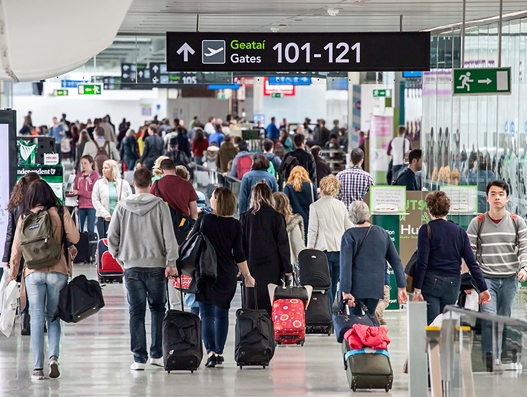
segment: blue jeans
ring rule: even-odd
[[[146,363],[148,358],[146,342],[145,316],[146,312],[146,303],[148,300],[151,316],[151,338],[150,357],[155,358],[161,358],[163,354],[162,347],[162,325],[165,312],[166,291],[165,268],[133,268],[126,269],[124,274],[127,291],[127,298],[129,305],[129,312],[130,316],[129,325],[131,337],[131,350],[134,356],[134,361],[140,363]]]
[[[223,352],[227,337],[229,324],[228,310],[209,304],[199,302],[199,310],[201,314],[202,326],[202,337],[207,353],[214,352],[217,354],[223,354]]]
[[[326,255],[328,262],[331,279],[331,284],[330,288],[329,293],[330,302],[333,302],[336,295],[337,287],[338,282],[340,277],[340,252],[331,252],[323,251]]]
[[[445,277],[434,274],[426,273],[422,288],[422,294],[424,299],[427,303],[427,324],[432,323],[435,318],[441,313],[442,313],[446,305],[454,305],[458,299],[460,287],[460,277]]]
[[[25,277],[25,282],[28,299],[31,307],[31,321],[30,325],[31,341],[34,359],[34,369],[44,369],[44,328],[45,320],[47,320],[48,336],[48,357],[54,356],[59,357],[61,329],[60,320],[51,321],[54,315],[58,305],[59,295],[60,290],[67,284],[68,276],[64,274],[53,272],[46,273],[37,271]]]
[[[137,161],[138,160],[125,160],[126,166],[128,171],[134,171],[135,165]]]
[[[103,218],[98,216],[97,221],[97,226],[98,238],[100,239],[107,238],[107,234],[110,222],[107,221]]]
[[[517,287],[517,277],[515,275],[503,278],[492,278],[484,277],[491,297],[491,301],[485,305],[481,305],[481,311],[487,313],[500,315],[510,317]],[[490,354],[494,351],[495,355],[497,356],[498,345],[497,341],[498,333],[498,324],[487,321],[482,321],[482,349],[484,354]],[[493,350],[493,337],[495,344]]]
[[[84,231],[84,225],[87,218],[87,228],[88,232],[92,233],[94,232],[96,215],[96,210],[93,208],[79,208],[78,210],[79,216],[80,228],[81,232]]]

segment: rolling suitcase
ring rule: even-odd
[[[306,326],[305,317],[305,308],[303,300],[292,298],[294,299],[280,299],[274,300],[272,310],[272,316],[274,327],[274,338],[277,344],[297,344],[303,346],[305,339],[305,330]]]
[[[203,350],[201,324],[200,317],[190,312],[185,312],[183,303],[184,299],[182,290],[181,292],[181,310],[170,310],[166,312],[163,322],[163,353],[164,369],[168,372],[179,370],[187,370],[193,372],[200,366],[203,356]]]
[[[73,263],[91,263],[95,262],[96,253],[97,249],[98,241],[98,237],[96,233],[85,232],[81,232],[79,242],[75,246],[78,252],[77,255],[73,261]]]
[[[123,283],[124,271],[120,264],[113,257],[108,250],[108,240],[104,238],[99,240],[97,248],[97,272],[98,278],[100,283],[115,282]]]
[[[387,392],[392,388],[393,380],[393,373],[388,352],[385,350],[375,350],[367,348],[359,350],[351,350],[346,340],[342,341],[342,350],[344,357],[344,367],[346,371],[347,379],[350,387],[354,392],[358,389],[383,389]]]
[[[300,285],[308,285],[312,286],[314,290],[328,290],[331,284],[331,280],[327,257],[323,251],[312,249],[305,249],[300,252],[298,256],[298,268]]]
[[[241,369],[245,366],[261,366],[264,368],[268,366],[274,354],[275,348],[273,323],[266,310],[257,310],[256,288],[246,288],[242,283],[242,308],[237,310],[236,315],[235,338],[235,359],[236,363]],[[252,290],[252,293],[248,292]]]
[[[305,312],[306,330],[306,334],[326,334],[330,337],[332,330],[332,325],[333,323],[329,295],[325,292],[313,291],[310,302]]]

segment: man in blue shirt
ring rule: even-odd
[[[216,124],[215,127],[215,132],[209,136],[208,141],[209,139],[209,145],[213,143],[216,143],[219,148],[225,136],[222,131],[222,125],[220,124]]]
[[[62,138],[64,135],[64,129],[62,125],[58,123],[58,121],[57,117],[53,117],[53,125],[50,129],[49,133],[51,137],[55,138],[55,152],[59,154],[59,161],[60,163],[62,159],[61,156],[61,142]]]
[[[275,141],[279,139],[280,135],[280,132],[275,122],[275,117],[271,117],[271,123],[267,126],[266,130],[267,138],[272,139]]]

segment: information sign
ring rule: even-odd
[[[500,94],[511,95],[511,67],[506,68],[476,68],[454,69],[452,81],[453,85],[453,95],[495,95]]]
[[[370,212],[377,214],[394,214],[405,213],[406,205],[406,187],[402,186],[372,186],[370,190]]]
[[[468,213],[472,214],[478,211],[478,193],[477,186],[441,186],[440,189],[442,191],[449,197],[450,201],[450,214]]]

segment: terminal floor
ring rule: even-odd
[[[240,297],[237,293],[230,312],[230,329],[225,354],[225,365],[210,370],[202,365],[193,375],[188,372],[174,372],[167,374],[162,368],[149,366],[145,371],[130,371],[129,367],[133,360],[129,348],[128,309],[125,286],[121,284],[111,284],[103,288],[106,306],[96,315],[78,324],[64,324],[60,362],[62,375],[59,379],[31,380],[32,356],[30,349],[30,336],[21,336],[18,320],[12,337],[0,336],[0,396],[9,396],[200,396],[344,396],[353,394],[348,387],[339,346],[333,337],[308,335],[304,346],[278,347],[269,368],[263,369],[258,367],[239,369],[234,362],[234,339],[235,309],[240,306]],[[382,391],[365,391],[361,394],[372,396],[408,396],[408,376],[401,372],[406,355],[407,340],[406,327],[406,311],[385,312],[391,343],[389,347],[394,374],[393,390],[389,393]],[[523,395],[527,389],[527,373],[506,372],[502,375],[488,374],[475,374],[478,397],[495,396],[502,394]],[[75,274],[85,273],[89,278],[96,278],[94,267],[89,265],[75,266]]]

